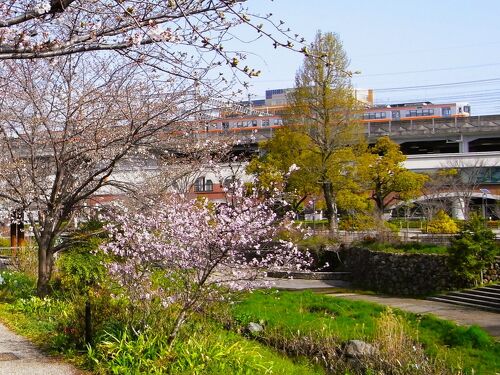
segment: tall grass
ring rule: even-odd
[[[94,371],[99,374],[198,374],[203,375],[238,374],[324,374],[320,367],[312,365],[305,360],[293,361],[255,342],[249,341],[233,333],[223,330],[220,326],[205,320],[200,320],[194,325],[190,326],[172,346],[167,344],[167,337],[152,330],[140,333],[131,333],[126,331],[119,335],[110,334],[94,348],[89,348],[88,357]]]

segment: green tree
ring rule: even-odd
[[[472,213],[468,221],[464,222],[462,230],[459,233],[452,241],[452,243],[448,250],[449,254],[449,264],[454,274],[466,284],[482,282],[481,272],[488,264],[492,263],[495,257],[498,253],[498,248],[495,242],[495,236],[491,229],[487,228],[483,218],[476,213]]]
[[[359,118],[356,113],[360,108],[351,85],[348,69],[349,62],[340,40],[337,35],[318,31],[314,41],[310,46],[308,50],[302,66],[297,72],[295,82],[295,89],[288,95],[289,105],[285,118],[287,125],[291,126],[291,131],[302,136],[307,147],[308,172],[314,177],[313,181],[320,186],[325,200],[326,208],[326,215],[332,231],[336,230],[337,198],[341,190],[347,191],[345,180],[354,181],[348,177],[355,163],[355,149],[349,147],[361,142],[363,135]],[[321,56],[321,60],[310,56]]]
[[[313,163],[314,154],[311,153],[307,140],[299,133],[293,131],[289,128],[283,128],[276,131],[274,137],[260,145],[260,149],[264,151],[263,155],[250,161],[246,169],[247,173],[254,174],[257,178],[257,186],[262,195],[271,194],[276,188],[287,196],[288,200],[292,205],[292,210],[297,210],[301,204],[308,196],[317,194],[319,187],[317,183],[317,176],[312,173],[311,163]]]
[[[398,201],[408,201],[418,196],[421,192],[425,182],[429,178],[425,175],[410,171],[401,164],[406,160],[406,156],[400,151],[399,145],[394,142],[387,137],[380,137],[374,146],[369,148],[364,160],[362,169],[365,176],[365,180],[371,193],[371,199],[375,202],[378,218],[382,222],[384,211]]]

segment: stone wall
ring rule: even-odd
[[[375,252],[364,248],[354,247],[341,251],[346,271],[351,272],[351,280],[354,285],[361,288],[390,294],[403,295],[421,295],[454,289],[460,287],[460,282],[453,278],[446,262],[447,255],[419,254],[408,254]],[[492,281],[499,281],[499,262],[495,262],[485,273],[485,280]]]

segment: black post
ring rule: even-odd
[[[92,342],[92,331],[91,310],[91,306],[90,297],[87,293],[87,298],[85,304],[85,340],[86,344],[91,344]]]

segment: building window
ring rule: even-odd
[[[213,184],[212,180],[208,179],[206,181],[205,177],[200,177],[195,181],[194,186],[194,191],[197,192],[212,192],[213,190]]]
[[[205,183],[205,189],[204,191],[208,192],[212,192],[213,190],[213,182],[210,180],[206,180]]]
[[[200,192],[204,191],[205,179],[204,177],[200,177],[198,178],[197,178],[194,184],[194,191],[196,192]]]

